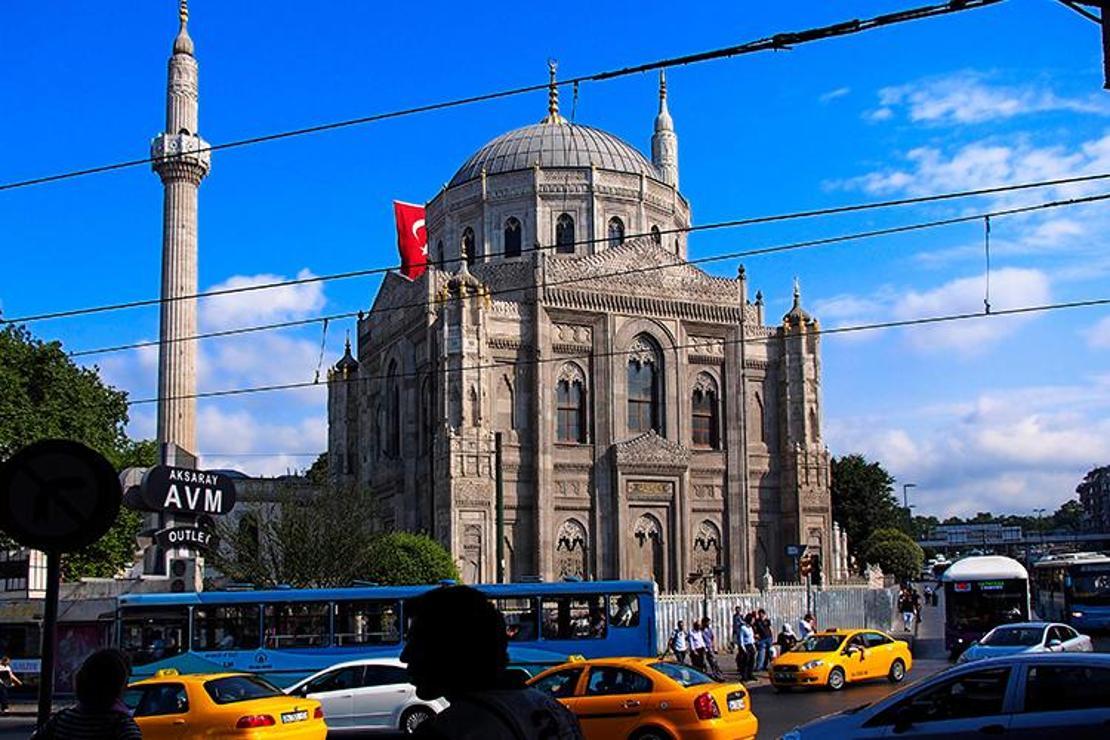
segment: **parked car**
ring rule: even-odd
[[[325,740],[328,731],[320,702],[309,698],[288,696],[260,677],[241,673],[200,674],[180,675],[175,669],[162,669],[154,677],[130,684],[123,700],[130,707],[145,740],[179,740],[186,738],[237,736],[294,740]]]
[[[329,730],[333,732],[354,731],[373,731],[413,733],[420,724],[447,707],[449,703],[443,699],[425,701],[418,698],[408,676],[404,663],[395,659],[378,658],[350,661],[334,665],[302,680],[286,689],[287,694],[307,697],[319,701],[323,706]]]
[[[611,658],[573,661],[547,670],[530,680],[529,685],[556,698],[575,713],[587,740],[607,740],[611,738],[634,738],[638,740],[667,740],[690,737],[705,740],[747,740],[755,738],[759,726],[746,688],[740,683],[721,684],[692,667],[650,658]]]
[[[821,686],[836,691],[841,690],[847,683],[879,678],[886,678],[895,683],[901,682],[912,667],[912,657],[908,644],[878,630],[845,630],[829,629],[809,636],[800,642],[791,650],[774,659],[770,671],[771,682],[777,692],[800,686]]]
[[[1017,653],[1054,652],[1093,652],[1093,645],[1090,637],[1079,633],[1066,624],[1047,622],[1023,622],[995,627],[980,640],[974,643],[962,653],[957,662],[962,663]]]
[[[782,735],[782,740],[866,739],[884,737],[950,740],[995,735],[1014,740],[1065,738],[1069,740],[1101,740],[1106,737],[1110,714],[1110,655],[1095,653],[1023,653],[959,665],[897,691],[873,704],[864,705],[806,723]]]

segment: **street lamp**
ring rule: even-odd
[[[1043,521],[1042,517],[1046,512],[1046,508],[1034,508],[1033,512],[1037,517],[1037,525],[1041,547],[1042,555],[1044,550],[1044,541],[1045,539],[1044,534]]]
[[[903,491],[903,496],[904,508],[906,512],[907,527],[912,530],[912,519],[910,509],[908,502],[908,489],[917,487],[915,483],[905,483],[902,485]]]

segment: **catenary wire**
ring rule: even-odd
[[[995,186],[984,188],[846,205],[721,221],[677,229],[660,230],[660,235],[683,232],[692,233],[717,229],[756,225],[929,203],[1048,187],[1086,183],[1110,178],[1110,173],[1097,173],[1088,175]],[[6,318],[0,316],[0,325],[32,322],[73,317],[195,299],[212,297],[374,275],[401,269],[401,265],[386,266],[223,288],[176,296],[143,299]],[[567,246],[586,245],[608,241],[608,236],[570,241]],[[558,245],[537,245],[521,249],[521,254],[555,249]],[[441,266],[460,262],[462,257],[453,257],[440,261]],[[650,232],[626,235],[628,239],[650,235]],[[419,262],[414,267],[423,266]]]
[[[777,253],[903,233],[976,221],[986,218],[1026,213],[1049,208],[1079,205],[1110,199],[1110,192],[1085,197],[1043,203],[995,211],[853,233],[713,255],[662,265],[648,265],[582,277],[546,282],[539,286],[545,289],[571,284],[585,283],[628,275],[681,267]],[[163,340],[151,340],[69,352],[70,358],[119,352],[181,342],[240,335],[346,319],[428,306],[430,301],[421,301],[279,322],[209,332]],[[525,289],[520,287],[508,287],[489,291],[490,296],[518,293]],[[633,238],[644,238],[651,234],[638,234]],[[533,303],[531,299],[520,303]]]
[[[762,51],[787,50],[799,44],[866,31],[889,25],[993,5],[1004,0],[952,0],[944,3],[918,7],[861,20],[857,19],[797,32],[787,32],[735,45],[570,78],[554,83],[559,86],[576,85],[585,82],[598,82],[663,69],[734,57]],[[516,96],[549,88],[552,83],[548,82],[464,97],[354,118],[209,145],[189,152],[161,157],[145,157],[0,184],[0,192],[124,169],[193,154],[225,150],[361,125]]]
[[[808,329],[803,333],[807,336],[822,336],[888,329],[921,326],[980,318],[984,319],[1090,307],[1110,306],[1110,296],[1074,301],[1035,305],[1008,309],[994,310],[990,313],[970,312],[824,328]],[[588,352],[547,357],[524,358],[513,361],[492,362],[455,368],[442,368],[443,372],[455,373],[488,369],[502,369],[508,366],[537,365],[574,360],[589,360],[630,355],[637,350],[631,349],[602,352]],[[327,386],[315,381],[301,382],[210,391],[166,397],[163,401],[222,397]],[[439,370],[419,370],[350,378],[332,378],[332,382],[357,382],[429,375]],[[787,335],[770,335],[721,340],[720,344],[724,346],[765,341],[786,341]],[[128,406],[156,403],[161,399],[156,397],[127,401]],[[672,350],[695,349],[703,345],[699,343],[675,344]]]

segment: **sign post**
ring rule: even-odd
[[[21,449],[0,466],[0,528],[23,546],[45,552],[47,570],[37,724],[40,728],[49,717],[52,708],[55,662],[61,555],[87,546],[98,540],[111,527],[119,511],[122,496],[117,472],[103,456],[82,444],[67,440],[44,440]]]

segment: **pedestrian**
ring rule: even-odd
[[[718,681],[723,679],[716,656],[717,648],[715,637],[715,633],[712,628],[710,618],[707,616],[702,619],[702,626],[703,638],[706,644],[706,666],[708,675]]]
[[[778,636],[777,643],[781,654],[791,651],[798,641],[798,639],[791,626],[788,622],[784,622],[781,630]]]
[[[743,621],[743,614],[740,606],[735,606],[732,618],[731,640],[733,648],[738,648],[740,644],[740,632]]]
[[[7,714],[9,710],[9,703],[8,690],[23,684],[16,675],[10,664],[10,656],[4,655],[0,660],[0,713]]]
[[[905,632],[909,632],[913,630],[914,616],[913,600],[908,588],[909,587],[903,586],[900,592],[898,602],[898,606],[903,622],[903,628]]]
[[[694,620],[692,627],[689,633],[690,655],[692,665],[697,669],[703,672],[707,671],[706,658],[706,645],[704,633],[702,629],[700,620]]]
[[[406,614],[413,617],[400,658],[407,666],[408,675],[418,697],[426,701],[442,697],[451,704],[448,708],[421,723],[413,736],[429,740],[528,740],[535,737],[550,740],[582,740],[582,733],[576,716],[550,694],[527,687],[519,672],[508,670],[508,646],[504,618],[484,594],[468,586],[447,586],[434,589],[406,603]]]
[[[120,650],[105,649],[93,653],[83,663],[75,677],[76,706],[65,709],[55,714],[32,736],[32,740],[68,740],[76,738],[96,738],[104,740],[141,740],[142,735],[127,706],[122,703],[122,695],[126,687],[130,672],[129,660]]]
[[[916,621],[916,625],[919,627],[922,621],[921,607],[922,609],[921,597],[917,590],[911,586],[910,590],[911,594],[911,601]]]
[[[772,622],[763,608],[758,608],[753,626],[756,638],[756,658],[755,671],[768,670],[772,659],[772,647],[774,643],[774,635]]]
[[[668,649],[673,652],[678,663],[685,664],[688,653],[690,648],[689,643],[689,634],[682,620],[679,620],[676,627],[671,636],[668,645]]]
[[[756,651],[756,642],[754,630],[752,625],[755,620],[755,613],[749,613],[742,621],[737,657],[737,666],[741,682],[749,682],[754,680],[753,670],[754,671]]]
[[[816,621],[814,615],[808,611],[799,622],[799,630],[798,639],[803,640],[817,631]]]

